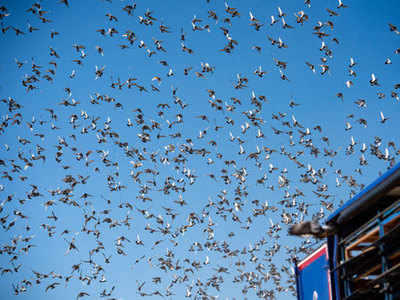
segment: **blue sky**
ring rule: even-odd
[[[2,299],[72,299],[82,293],[82,299],[94,299],[116,287],[108,298],[138,299],[141,291],[154,300],[158,290],[166,299],[184,299],[189,290],[193,299],[205,294],[223,299],[254,299],[271,290],[278,299],[295,299],[290,289],[291,253],[302,259],[306,254],[298,249],[310,249],[318,244],[287,236],[286,216],[294,223],[319,213],[321,220],[398,160],[399,102],[395,85],[400,83],[398,50],[400,35],[389,29],[389,23],[400,27],[398,1],[346,1],[347,8],[337,8],[338,1],[311,1],[310,8],[301,1],[229,1],[227,5],[241,14],[232,18],[223,1],[137,1],[131,16],[122,9],[133,1],[68,1],[68,7],[57,1],[39,1],[33,12],[28,11],[35,1],[0,1],[7,10],[2,12],[1,25],[5,32],[0,34],[0,106],[2,117],[0,136],[1,179],[0,280]],[[229,38],[238,42],[229,54],[222,51]],[[262,25],[258,32],[250,24],[249,11]],[[329,35],[321,39],[314,33],[319,21],[324,24],[320,30]],[[252,103],[252,93],[265,97],[260,107]],[[72,185],[64,180],[68,174],[80,182],[89,175],[85,182]],[[309,17],[302,25],[295,21],[301,10]],[[292,28],[283,29],[278,7],[285,13],[284,19]],[[31,91],[21,84],[29,78],[36,78]],[[97,30],[113,28],[119,33],[103,36]],[[268,37],[282,40],[287,48],[272,45]],[[153,25],[138,22],[149,11]],[[131,45],[123,35],[130,30],[136,37]],[[243,88],[236,89],[238,77],[247,79]],[[255,210],[265,207],[269,205],[264,215],[254,215]],[[267,73],[261,77],[253,73],[259,66]],[[73,238],[78,250],[66,251]],[[370,85],[371,74],[376,75],[379,85]],[[9,110],[10,98],[21,106]],[[257,161],[247,156],[261,149]],[[96,67],[104,69],[103,75],[96,79]],[[329,65],[329,71],[322,75],[320,65]],[[212,70],[202,73],[202,66],[207,62]],[[276,65],[276,60],[287,63],[284,70]],[[182,43],[192,50],[192,54],[182,51]],[[160,25],[167,26],[169,33],[160,33]],[[209,17],[209,11],[217,13],[218,21]],[[375,144],[382,155],[370,152]],[[196,24],[204,30],[192,30],[193,19]],[[43,274],[37,283],[34,271]],[[157,49],[156,39],[167,52]],[[365,99],[364,108],[354,103]],[[271,26],[271,14],[278,22]],[[154,277],[160,277],[161,283],[153,283]],[[315,65],[314,73],[305,62]],[[115,242],[122,236],[130,241]],[[104,50],[103,56],[96,49],[97,45]],[[329,16],[328,8],[339,16]],[[109,21],[109,13],[119,20]],[[28,24],[38,29],[30,33]],[[319,155],[313,155],[311,149],[318,149]],[[17,35],[13,27],[25,32]],[[351,56],[356,64],[349,68]],[[136,243],[138,234],[144,245]],[[280,71],[289,79],[282,81]],[[14,285],[20,294],[14,297]],[[86,47],[77,51],[73,45]],[[135,84],[128,88],[128,78]],[[119,81],[124,86],[110,86]],[[368,163],[360,165],[361,156]],[[387,120],[381,123],[381,112]],[[354,83],[346,88],[348,79]],[[188,204],[179,205],[180,198]],[[329,211],[321,200],[328,202]],[[153,234],[145,227],[157,230]],[[326,195],[326,200],[315,193]],[[73,272],[72,265],[80,267]]]

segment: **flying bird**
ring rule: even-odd
[[[311,221],[304,221],[300,223],[292,225],[289,229],[288,231],[289,235],[293,235],[300,236],[304,237],[311,236],[318,238],[324,238],[332,234],[334,228],[330,226],[326,225],[320,225],[317,219],[315,218]]]

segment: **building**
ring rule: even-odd
[[[400,300],[400,164],[397,164],[328,217],[326,224],[334,228],[333,233],[328,236],[325,244],[302,261],[296,265],[296,276],[298,296],[298,300],[354,300],[358,299],[367,300],[372,299],[381,300]]]

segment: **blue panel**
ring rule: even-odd
[[[300,264],[297,270],[298,294],[299,292],[298,299],[301,300],[332,300],[331,295],[329,273],[329,263],[326,252],[328,248],[324,247],[323,249],[320,249],[315,252],[320,252],[319,254],[313,257],[313,255],[308,257],[312,259],[307,259]]]

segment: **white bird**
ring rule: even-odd
[[[283,16],[281,19],[282,23],[282,27],[285,29],[286,28],[291,28],[292,30],[293,27],[287,24]]]
[[[297,127],[303,128],[303,127],[297,120],[293,114],[292,117],[293,125],[294,127],[299,126]]]
[[[389,160],[390,154],[389,153],[389,149],[387,148],[385,148],[385,152],[384,157],[385,160]]]
[[[272,26],[274,24],[278,22],[272,14],[271,17],[271,21],[270,25]]]
[[[371,75],[371,80],[369,81],[372,87],[374,85],[378,86],[379,84],[378,85],[378,80],[375,76],[373,72]]]
[[[287,48],[287,45],[282,41],[281,37],[278,37],[278,48]]]
[[[242,145],[240,145],[240,152],[239,150],[238,154],[241,155],[245,153],[245,151]]]
[[[229,132],[230,137],[230,141],[234,141],[236,139],[233,135],[232,132]]]
[[[191,297],[192,293],[191,294],[191,289],[187,288],[186,289],[186,293],[185,297]]]
[[[348,7],[348,6],[342,3],[342,0],[338,0],[338,4],[337,8],[339,9],[340,8],[344,8]]]
[[[68,76],[72,79],[75,77],[76,73],[77,72],[73,69],[70,75]]]
[[[139,234],[137,234],[136,244],[139,245],[144,245],[143,241],[141,240]]]
[[[356,64],[353,58],[351,56],[350,58],[350,62],[349,67],[351,68],[356,65]]]
[[[350,140],[351,138],[351,146],[355,146],[356,144],[356,143],[353,136],[351,136]]]
[[[318,300],[318,294],[314,289],[313,294],[313,300]]]
[[[258,127],[257,136],[255,137],[259,138],[263,138],[264,136],[264,134]]]
[[[281,17],[285,16],[285,12],[284,14],[282,10],[279,6],[277,7],[278,11],[278,16]]]
[[[257,22],[258,21],[252,13],[251,10],[249,13],[250,17],[250,21],[255,22]]]
[[[324,41],[322,41],[321,44],[320,51],[322,51],[326,49],[327,49],[327,47]]]
[[[360,158],[360,165],[366,165],[367,163],[367,159],[366,161],[365,157],[363,153]]]
[[[363,153],[367,150],[367,147],[365,143],[364,144],[363,142],[362,147],[360,151]]]
[[[261,64],[254,72],[254,74],[258,75],[259,77],[263,77],[267,72],[262,70]]]
[[[382,111],[380,111],[380,116],[381,120],[380,121],[381,123],[385,123],[389,118],[385,117]]]

